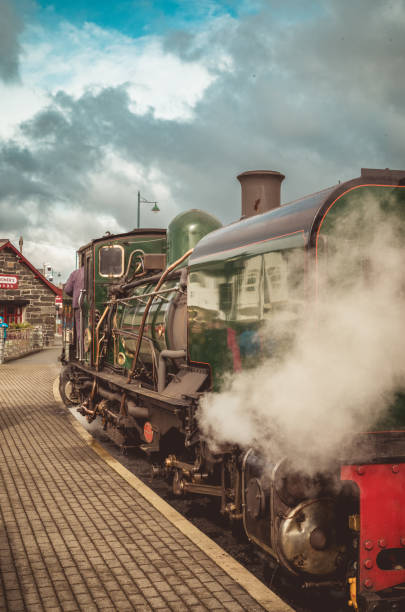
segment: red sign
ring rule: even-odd
[[[62,297],[60,296],[56,296],[55,299],[55,304],[58,305],[62,305]]]
[[[16,275],[0,275],[0,288],[5,289],[17,289],[18,287],[18,276]]]
[[[153,440],[153,436],[154,434],[151,423],[150,422],[146,422],[144,426],[144,437],[146,441],[146,442],[150,444]]]

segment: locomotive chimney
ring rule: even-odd
[[[256,170],[254,171],[246,171],[236,177],[241,182],[242,196],[242,218],[249,217],[269,211],[280,206],[280,195],[281,183],[286,176],[276,171]]]

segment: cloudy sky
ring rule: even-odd
[[[137,190],[148,200],[158,200],[161,212],[153,215],[150,205],[142,205],[141,222],[143,226],[163,227],[179,212],[190,208],[203,208],[227,223],[240,216],[240,194],[236,174],[249,169],[273,169],[286,174],[281,197],[284,202],[359,175],[361,167],[405,168],[405,0],[87,0],[0,0],[0,238],[9,238],[17,245],[20,234],[24,236],[24,253],[35,265],[52,264],[63,280],[75,264],[75,249],[106,231],[126,231],[135,227]]]

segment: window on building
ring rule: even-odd
[[[23,323],[23,317],[25,306],[21,304],[16,304],[12,302],[6,303],[3,302],[0,306],[0,312],[3,317],[5,322],[9,325],[13,323]]]

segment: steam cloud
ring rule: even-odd
[[[98,434],[102,432],[102,427],[98,419],[95,420],[89,423],[86,417],[77,412],[77,407],[75,406],[70,408],[69,407],[70,412],[75,419],[79,421],[79,422],[89,433],[93,434]]]
[[[233,443],[245,448],[252,446],[259,449],[271,463],[286,454],[308,470],[326,467],[343,445],[348,443],[354,434],[373,426],[378,419],[383,419],[397,392],[404,390],[405,380],[404,338],[405,326],[404,293],[404,252],[399,245],[405,234],[404,225],[397,216],[389,215],[370,199],[340,221],[332,236],[328,236],[327,257],[320,255],[318,299],[307,301],[302,314],[293,325],[280,315],[276,315],[270,327],[259,333],[262,345],[282,343],[284,337],[290,337],[288,350],[267,358],[256,367],[229,376],[221,393],[206,396],[199,413],[200,426],[211,447],[218,450],[224,443]]]

